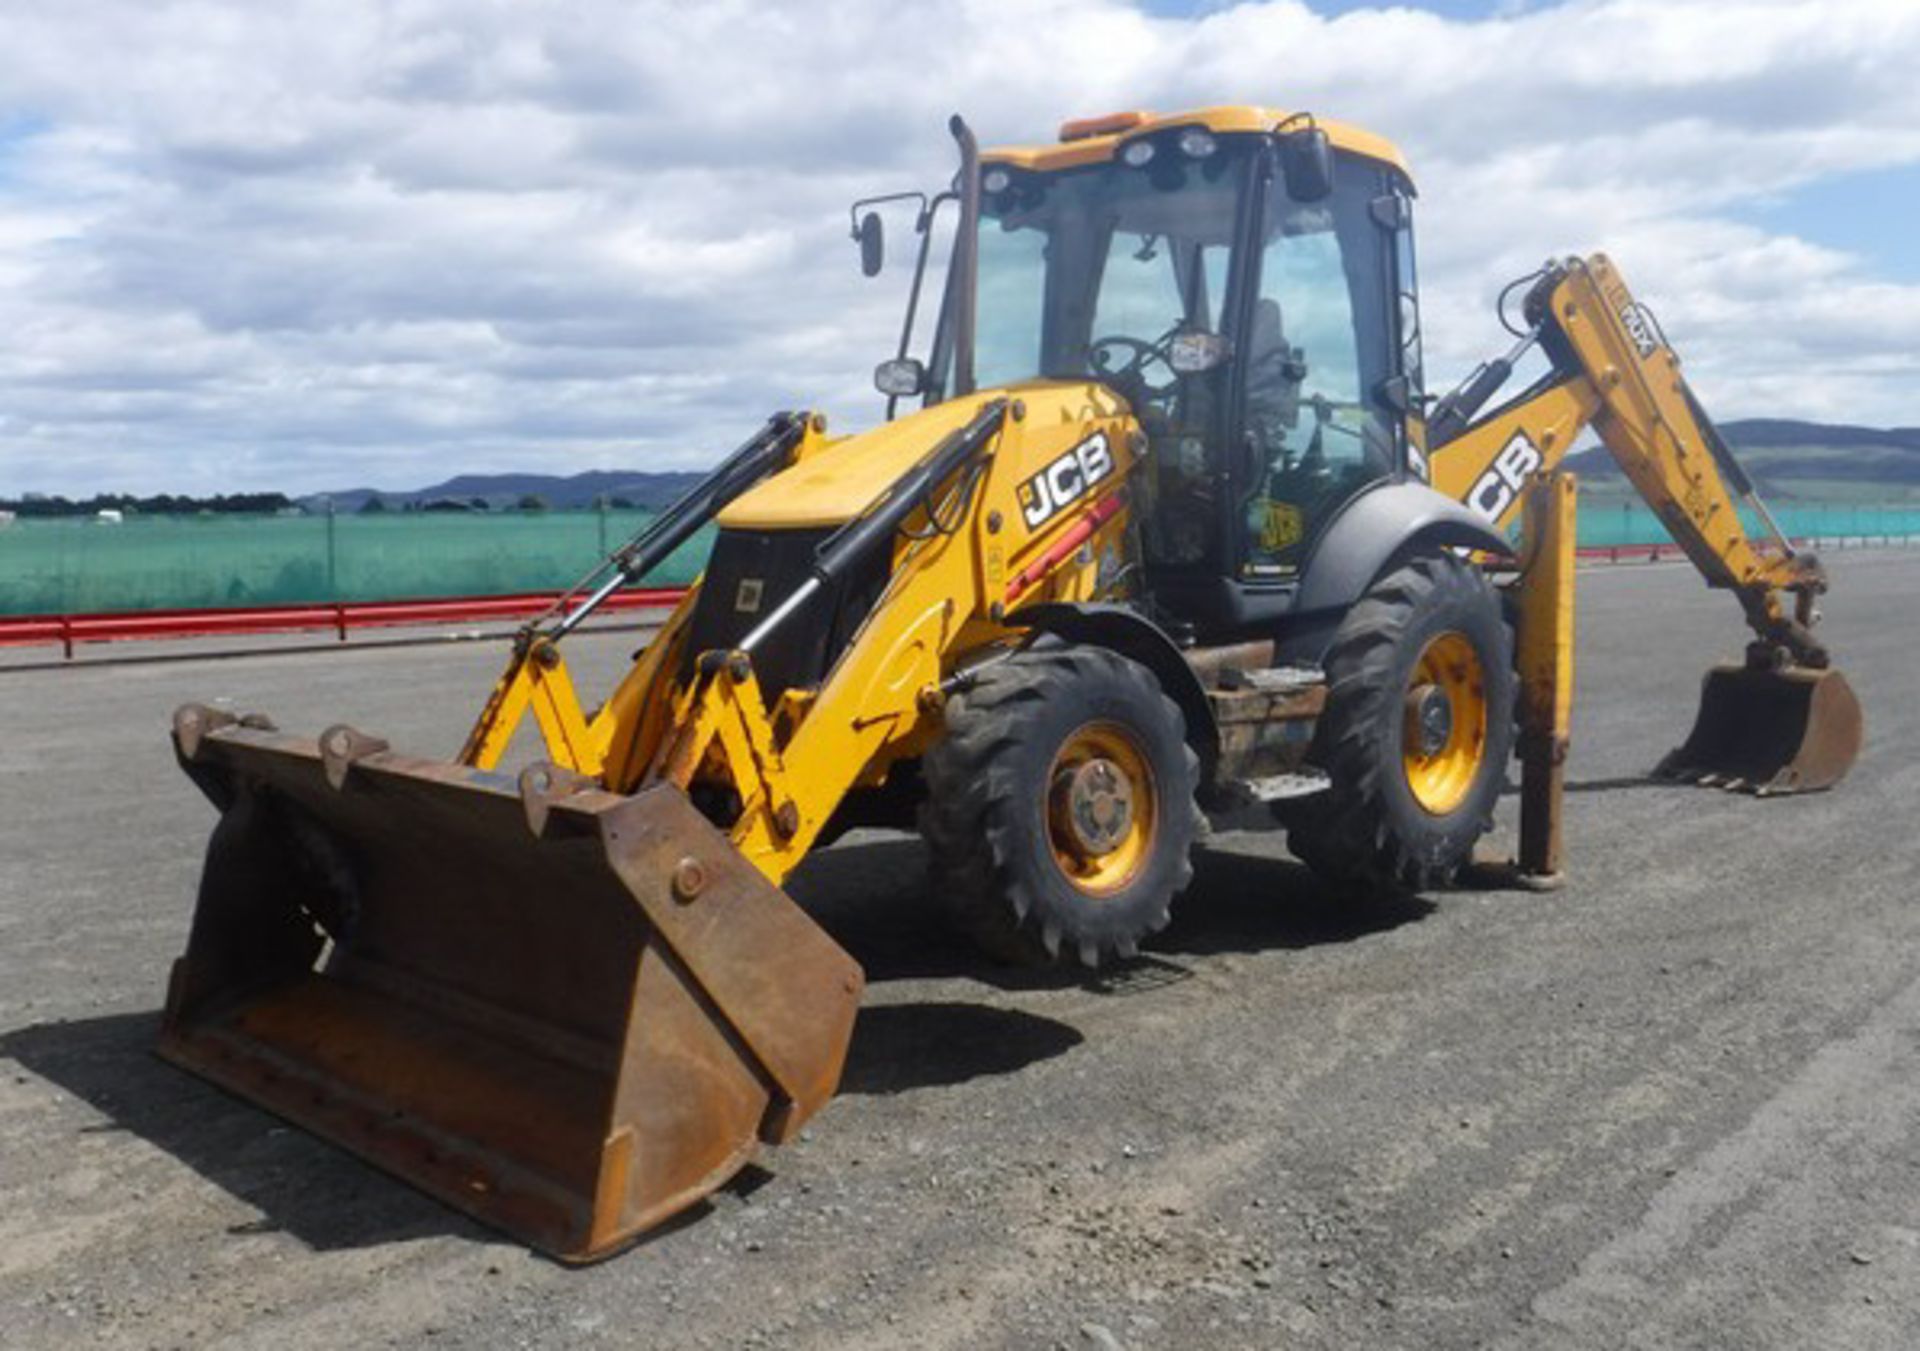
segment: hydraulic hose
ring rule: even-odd
[[[703,527],[723,506],[785,462],[805,431],[807,414],[783,411],[770,418],[766,425],[689,492],[677,500],[630,541],[615,552],[573,589],[575,593],[609,568],[614,570],[592,593],[566,613],[547,636],[556,639],[572,631],[613,593],[642,579]]]

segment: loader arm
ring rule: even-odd
[[[1814,599],[1827,587],[1824,572],[1815,556],[1797,550],[1778,530],[1750,481],[1683,379],[1680,360],[1648,309],[1637,301],[1604,254],[1550,266],[1524,302],[1529,331],[1517,349],[1487,366],[1436,408],[1429,430],[1433,484],[1505,528],[1518,516],[1527,481],[1554,472],[1590,426],[1709,586],[1734,591],[1767,659],[1823,669],[1828,663],[1826,649],[1812,633]],[[1468,421],[1510,373],[1518,356],[1537,340],[1553,363],[1550,376],[1478,421]],[[1752,507],[1771,535],[1764,543],[1750,537],[1735,507],[1736,494]]]
[[[498,765],[524,715],[534,713],[552,762],[568,772],[596,778],[606,772],[611,754],[616,778],[649,728],[633,726],[636,718],[644,722],[645,700],[682,631],[688,607],[680,604],[613,694],[590,719],[583,709],[560,651],[559,642],[616,592],[641,580],[710,522],[721,508],[778,469],[818,451],[825,443],[826,422],[818,413],[780,412],[695,486],[517,632],[508,661],[455,760],[459,764],[491,771]],[[626,732],[616,747],[616,731]]]
[[[732,647],[698,652],[692,679],[677,690],[652,762],[635,786],[664,782],[692,792],[703,783],[726,789],[739,800],[728,835],[742,855],[777,885],[800,863],[855,785],[881,781],[892,762],[915,755],[937,731],[944,686],[961,662],[989,657],[1016,638],[1000,621],[1022,605],[1093,597],[1101,559],[1116,557],[1127,526],[1125,480],[1133,464],[1124,404],[1094,386],[1066,387],[1050,393],[1031,388],[1024,399],[955,400],[953,429],[816,551],[812,574]],[[800,608],[843,569],[878,550],[889,556],[886,584],[817,687],[769,696],[762,686],[762,649],[776,646],[784,627],[806,622]],[[1020,489],[1034,467],[1074,459],[1097,442],[1106,467],[1098,484],[1016,543],[1005,523],[1020,519]],[[609,774],[608,787],[630,791]]]

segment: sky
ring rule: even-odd
[[[192,0],[14,0],[0,57],[0,494],[420,487],[457,472],[692,468],[714,461],[779,407],[820,407],[844,430],[878,417],[869,372],[895,340],[905,243],[896,229],[888,275],[866,282],[847,236],[847,203],[861,194],[939,184],[953,171],[946,116],[964,112],[987,144],[1048,140],[1065,117],[1255,101],[1360,123],[1399,142],[1415,172],[1429,379],[1439,388],[1506,345],[1490,309],[1501,284],[1553,255],[1606,250],[1659,315],[1715,413],[1920,425],[1920,266],[1910,223],[1920,198],[1920,5],[1907,0],[1446,0],[1386,7],[1349,0],[1016,0],[655,3],[651,0]]]

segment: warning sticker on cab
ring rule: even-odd
[[[1289,503],[1272,499],[1263,499],[1256,503],[1258,530],[1258,546],[1261,552],[1272,554],[1282,552],[1299,542],[1304,532],[1304,520],[1299,508]]]

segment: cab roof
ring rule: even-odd
[[[1199,126],[1220,134],[1270,132],[1295,113],[1267,106],[1230,105],[1166,114],[1135,110],[1075,120],[1062,124],[1060,141],[1052,145],[996,148],[983,151],[981,160],[1040,171],[1064,169],[1111,160],[1121,144],[1142,134],[1182,127]],[[1315,117],[1313,123],[1325,131],[1334,147],[1370,158],[1400,173],[1411,183],[1410,169],[1398,148],[1381,136],[1341,122]]]

